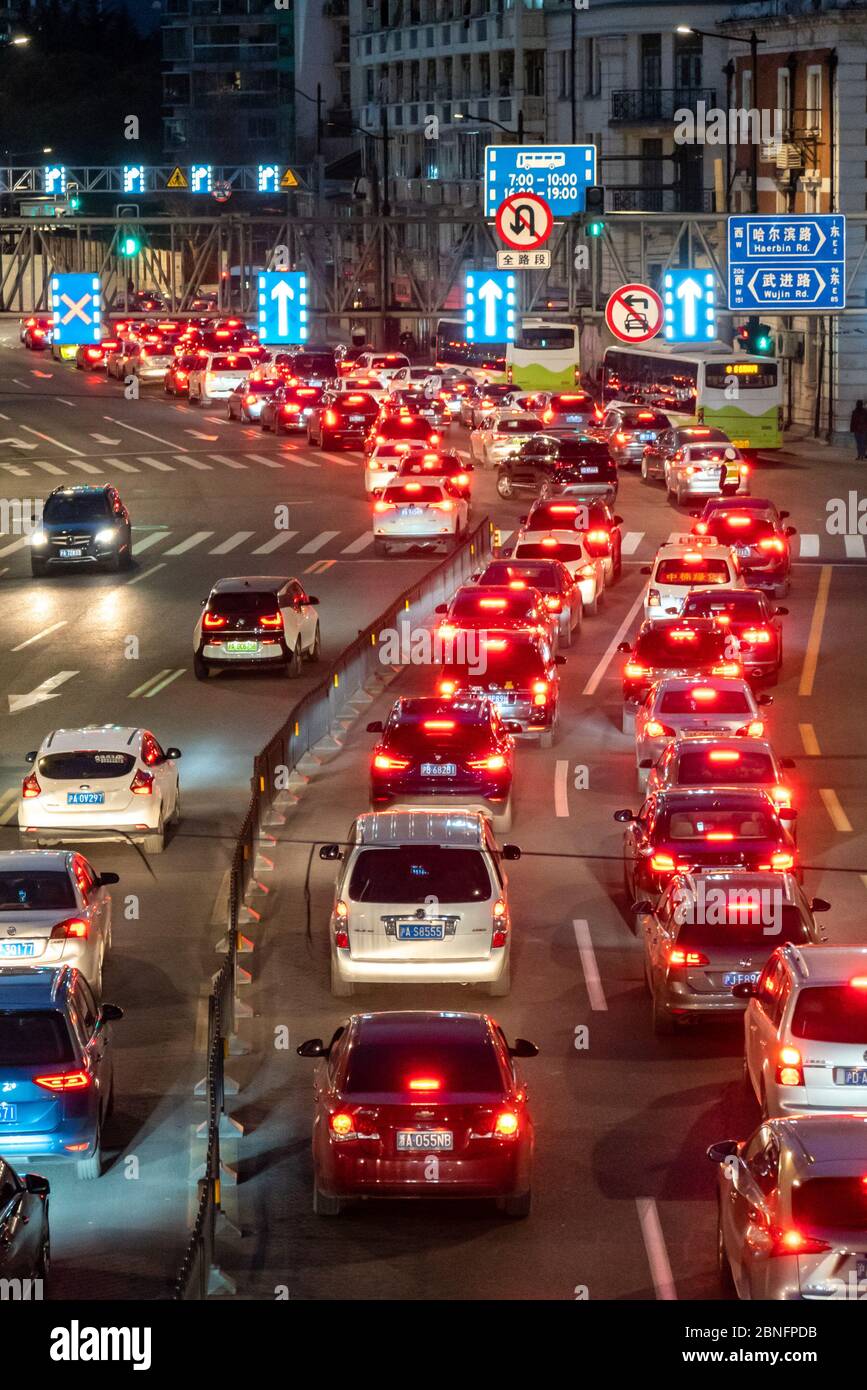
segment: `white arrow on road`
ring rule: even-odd
[[[42,682],[29,693],[20,695],[10,694],[8,697],[10,714],[60,696],[55,688],[79,673],[75,671],[62,671],[56,675],[48,678]]]
[[[35,450],[38,446],[13,437],[8,437],[0,439],[0,445],[5,444],[9,444],[13,447],[28,450]]]
[[[295,291],[288,282],[281,280],[272,288],[270,297],[278,301],[278,336],[282,338],[288,338],[289,332],[288,302],[295,299]]]
[[[677,297],[683,301],[683,332],[686,337],[695,337],[697,333],[697,325],[696,304],[703,296],[703,289],[692,277],[680,282],[676,292]]]
[[[185,432],[196,438],[201,440],[213,442],[218,440],[219,436],[205,434],[193,429],[186,429]]]
[[[497,302],[503,298],[503,290],[497,282],[489,279],[478,289],[478,296],[484,305],[485,314],[484,319],[484,332],[487,337],[491,338],[495,335],[497,326]]]
[[[109,438],[99,433],[91,432],[91,437],[97,442],[104,445],[116,446],[121,443],[121,439],[117,438]],[[28,446],[32,448],[36,446]]]

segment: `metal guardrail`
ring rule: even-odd
[[[280,729],[255,758],[250,803],[233,851],[230,873],[226,951],[209,998],[206,1080],[196,1089],[205,1096],[208,1112],[202,1131],[207,1141],[204,1168],[198,1180],[198,1209],[189,1242],[174,1284],[173,1301],[201,1300],[217,1290],[232,1286],[219,1271],[216,1259],[216,1238],[222,1191],[221,1131],[234,1124],[226,1109],[227,1081],[224,1062],[237,1031],[237,1021],[251,1011],[238,1001],[238,988],[250,979],[238,962],[238,955],[254,948],[241,930],[246,913],[254,924],[259,917],[246,901],[255,882],[257,845],[270,839],[279,821],[279,798],[287,789],[278,785],[290,776],[305,754],[333,734],[353,697],[393,667],[382,662],[379,649],[382,632],[400,630],[400,623],[418,623],[491,557],[496,532],[485,516],[468,535],[466,541],[422,579],[402,592],[337,658],[325,678],[299,700]]]

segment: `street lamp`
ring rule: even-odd
[[[371,140],[380,141],[383,146],[383,160],[382,199],[381,210],[384,217],[390,217],[389,184],[389,138],[390,140],[387,106],[381,102],[380,107],[380,115],[381,133],[378,135],[353,122],[342,123],[330,121],[325,123],[326,128],[335,130],[340,134],[347,134],[351,131],[357,131]]]
[[[524,144],[524,119],[523,110],[519,109],[517,119],[517,130],[512,130],[492,118],[478,115],[470,116],[462,112],[453,112],[453,121],[461,121],[468,120],[481,122],[493,126],[507,134],[517,136],[517,143]]]
[[[755,30],[751,30],[749,36],[706,31],[688,25],[677,25],[675,32],[682,34],[694,34],[702,37],[717,38],[746,44],[750,47],[753,101],[756,100],[758,88],[758,45],[768,41],[758,37]],[[754,139],[751,145],[751,212],[755,214],[759,212],[758,193],[758,145]]]

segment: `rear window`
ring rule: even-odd
[[[441,1082],[440,1090],[451,1097],[456,1093],[488,1095],[502,1097],[503,1081],[494,1048],[488,1040],[454,1042],[417,1040],[410,1043],[404,1040],[389,1041],[378,1036],[375,1043],[365,1046],[363,1039],[351,1052],[343,1094],[380,1094],[405,1097],[409,1094],[409,1082],[415,1077],[431,1078]],[[435,1093],[429,1098],[435,1103]]]
[[[634,658],[655,668],[679,668],[711,664],[723,657],[727,637],[721,632],[698,631],[692,628],[683,627],[672,629],[660,625],[659,630],[644,632],[637,639]]]
[[[256,394],[273,394],[279,385],[279,379],[252,378],[245,382],[242,389],[245,393]]]
[[[711,846],[717,843],[724,844],[734,840],[766,840],[776,838],[776,831],[770,816],[761,809],[749,807],[733,809],[709,808],[703,809],[677,808],[663,813],[663,833],[678,841],[705,841]]]
[[[852,1231],[867,1231],[867,1184],[863,1175],[851,1177],[818,1177],[793,1185],[791,1190],[793,1221],[799,1231],[808,1236],[821,1234],[833,1229]]]
[[[748,516],[740,517],[732,517],[713,514],[707,522],[707,534],[711,535],[727,544],[735,545],[742,544],[756,545],[762,539],[772,537],[775,533],[773,524],[766,518]]]
[[[212,595],[207,606],[210,612],[226,616],[265,612],[269,607],[273,611],[278,605],[276,590],[272,592],[245,590],[236,592],[228,592]]]
[[[491,897],[492,885],[482,853],[474,849],[419,845],[384,849],[366,849],[361,851],[353,867],[348,892],[350,899],[357,902],[423,904],[433,895],[441,904],[485,901]]]
[[[565,394],[552,396],[547,407],[555,413],[574,414],[586,414],[593,411],[594,405],[593,399],[589,395],[567,393]]]
[[[301,376],[315,376],[329,378],[337,376],[337,370],[334,356],[330,353],[299,353],[292,358],[292,365],[295,372]]]
[[[252,363],[249,357],[241,355],[235,356],[214,356],[208,369],[213,372],[222,371],[230,371],[238,373],[252,370]]]
[[[481,620],[488,626],[493,626],[507,618],[512,621],[523,618],[530,619],[536,617],[536,608],[531,591],[516,590],[502,595],[467,593],[459,594],[452,602],[449,612],[449,617],[459,622]]]
[[[455,477],[466,472],[466,467],[456,455],[445,455],[435,458],[429,458],[423,453],[403,455],[403,461],[400,468],[400,476],[429,474],[433,476]]]
[[[59,1065],[72,1061],[74,1056],[65,1018],[56,1011],[37,1011],[5,1012],[0,1009],[0,1067]]]
[[[333,401],[329,402],[330,408],[347,413],[378,413],[378,406],[373,397],[366,393],[344,393]]]
[[[728,583],[730,578],[728,563],[722,559],[706,559],[695,564],[689,564],[677,559],[659,561],[655,574],[655,581],[663,584],[687,586],[722,584]]]
[[[50,522],[82,521],[102,518],[111,514],[107,495],[101,492],[87,495],[54,495],[46,501],[43,511],[43,521]]]
[[[737,452],[733,447],[720,444],[705,444],[700,446],[691,445],[688,450],[688,459],[693,462],[710,461],[734,461],[737,457]]]
[[[445,677],[457,676],[461,683],[471,687],[484,688],[490,686],[496,686],[504,689],[523,688],[533,679],[543,679],[546,675],[546,664],[539,646],[521,640],[519,635],[512,637],[505,635],[501,638],[494,638],[481,644],[478,663],[448,662],[448,651],[443,669]]]
[[[442,487],[438,486],[413,483],[407,486],[399,487],[389,487],[384,494],[385,499],[393,503],[407,506],[437,502],[443,499]]]
[[[737,690],[712,690],[713,698],[703,698],[691,689],[664,691],[658,706],[659,711],[664,714],[679,714],[736,715],[752,713],[745,693]],[[698,689],[713,689],[710,687],[698,687]]]
[[[558,559],[563,562],[576,561],[582,559],[582,548],[579,542],[565,542],[557,540],[553,545],[545,545],[544,541],[536,542],[521,542],[516,546],[515,555],[524,558],[543,558],[548,557],[555,552]]]
[[[542,423],[533,417],[520,417],[520,418],[500,420],[495,424],[495,434],[532,434],[541,432],[543,428]]]
[[[299,387],[285,388],[283,395],[283,400],[288,403],[296,403],[302,407],[308,407],[317,404],[323,395],[320,387]]]
[[[616,467],[611,460],[607,444],[597,440],[572,440],[566,439],[557,442],[554,450],[557,460],[562,463],[579,463],[584,462]]]
[[[677,773],[677,784],[686,786],[718,785],[722,782],[755,785],[772,784],[775,780],[773,762],[769,752],[744,750],[714,749],[685,751],[680,755]]]
[[[488,566],[480,577],[480,583],[494,585],[508,585],[515,580],[524,580],[529,584],[543,592],[559,593],[562,573],[557,566],[549,564],[538,564],[514,565],[501,562],[495,562]]]
[[[867,1046],[867,990],[844,984],[806,987],[799,992],[792,1020],[792,1036],[807,1040]]]
[[[378,427],[376,432],[386,438],[397,439],[404,438],[427,439],[431,433],[431,423],[422,417],[412,416],[400,416],[386,421]]]
[[[719,595],[689,595],[686,599],[683,610],[684,617],[715,617],[719,614],[725,614],[737,621],[751,622],[764,620],[766,616],[762,597],[748,591],[731,590]]]
[[[728,898],[718,909],[705,907],[704,916],[727,917],[723,922],[684,922],[677,934],[678,946],[698,949],[764,950],[768,953],[770,942],[775,946],[786,943],[805,944],[810,941],[808,929],[797,907],[791,904],[769,904],[763,895],[769,890],[736,888],[727,890]]]
[[[72,885],[67,872],[58,870],[0,870],[0,912],[64,909],[75,907],[75,897]]]
[[[38,772],[48,780],[79,780],[113,778],[126,776],[134,770],[136,760],[134,755],[118,751],[74,750],[67,752],[58,752],[45,755],[38,760]]]
[[[660,412],[643,410],[638,408],[618,410],[626,428],[640,431],[645,430],[663,430],[670,427],[670,422],[667,416]]]

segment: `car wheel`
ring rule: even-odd
[[[597,588],[596,593],[591,603],[587,604],[583,604],[583,609],[584,613],[591,616],[595,616],[598,612],[599,606],[599,592]]]
[[[122,564],[119,550],[116,550],[105,563],[106,572],[117,573],[121,568]]]
[[[163,852],[165,845],[165,826],[161,812],[157,829],[143,836],[142,844],[145,854],[150,855],[156,855]]]
[[[522,1219],[530,1216],[531,1206],[531,1191],[527,1190],[526,1192],[502,1199],[502,1212],[511,1219]]]
[[[120,568],[123,570],[129,570],[132,565],[133,559],[131,534],[128,534],[126,545],[120,554]]]
[[[675,491],[675,502],[678,507],[683,507],[684,503],[684,499],[682,491],[679,486]]]
[[[314,1180],[313,1199],[313,1211],[315,1215],[323,1217],[334,1217],[339,1216],[342,1210],[343,1204],[341,1199],[325,1194],[319,1189]]]
[[[374,554],[378,557],[384,557],[388,555],[387,543],[380,539],[374,539]]]
[[[208,680],[210,672],[210,667],[200,655],[196,652],[193,659],[193,665],[194,675],[196,679],[201,681]]]
[[[354,984],[343,979],[340,975],[335,962],[332,958],[330,976],[330,992],[332,997],[341,998],[352,997],[354,990]]]
[[[675,1030],[675,1024],[668,1012],[660,1007],[657,998],[653,995],[652,1008],[652,1028],[655,1036],[671,1036]]]
[[[302,668],[302,650],[300,636],[295,646],[286,665],[286,674],[291,679],[295,679],[300,676]]]
[[[315,635],[313,643],[309,651],[306,655],[306,658],[310,663],[319,661],[321,657],[321,634],[319,622],[317,622],[315,631]]]
[[[621,715],[621,730],[623,734],[628,735],[634,734],[635,724],[635,715],[634,711],[624,704]]]
[[[94,1153],[89,1158],[76,1160],[76,1175],[79,1181],[92,1181],[101,1177],[102,1167],[101,1132],[98,1132]]]
[[[725,1245],[721,1213],[718,1205],[717,1238],[717,1267],[720,1287],[725,1297],[732,1298],[736,1296],[736,1289]]]
[[[498,495],[502,498],[509,499],[513,496],[514,490],[511,478],[509,475],[502,473],[498,475],[496,487]]]
[[[510,965],[506,965],[499,978],[495,981],[489,983],[486,990],[488,997],[506,997],[510,992],[511,985],[510,976]]]
[[[279,414],[275,413],[274,422],[273,433],[277,436],[281,435],[280,419]]]
[[[329,441],[329,437],[323,430],[319,446],[322,450],[326,450],[331,447]]]
[[[31,573],[33,577],[41,577],[45,575],[46,571],[46,567],[44,562],[31,557]]]
[[[641,465],[640,474],[641,472],[641,479],[645,484],[649,484],[651,480],[647,464],[643,458]]]

